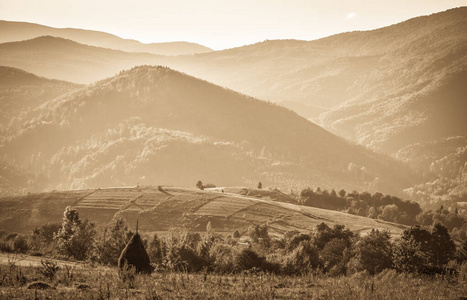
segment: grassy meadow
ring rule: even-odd
[[[457,299],[467,295],[467,275],[464,271],[458,277],[444,276],[428,277],[404,273],[398,273],[394,270],[386,270],[374,276],[362,272],[347,276],[329,277],[318,272],[293,276],[284,276],[265,273],[246,272],[238,274],[216,275],[209,273],[194,273],[157,271],[149,275],[122,274],[117,268],[85,266],[71,266],[67,264],[53,263],[60,267],[54,272],[45,266],[19,266],[13,257],[7,263],[0,266],[0,299],[7,299]],[[41,282],[51,287],[46,289],[30,288],[36,282]]]

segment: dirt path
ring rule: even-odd
[[[7,253],[0,253],[0,265],[9,265],[14,264],[17,266],[29,266],[36,267],[41,266],[41,260],[47,259],[48,260],[56,263],[60,266],[67,266],[77,268],[84,268],[89,266],[83,262],[75,262],[59,260],[50,258],[33,256],[21,254]]]

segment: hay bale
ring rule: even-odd
[[[75,288],[82,290],[92,289],[90,288],[92,287],[86,284],[80,284]]]
[[[129,268],[134,267],[137,273],[150,273],[152,270],[149,257],[144,247],[143,243],[139,234],[135,233],[132,237],[129,242],[123,250],[118,261],[118,265],[120,269]]]
[[[38,289],[43,290],[48,289],[52,289],[54,288],[47,283],[40,281],[30,283],[27,287],[27,289]]]

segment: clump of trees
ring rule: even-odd
[[[371,194],[367,192],[359,193],[355,191],[347,194],[344,190],[340,190],[338,194],[334,189],[330,192],[317,188],[314,192],[310,187],[301,191],[299,202],[303,205],[335,210],[345,211],[352,214],[378,219],[410,225],[416,225],[416,216],[422,211],[418,203],[407,200],[403,200],[397,197],[389,195],[385,195],[378,193]]]
[[[217,186],[215,185],[210,183],[204,184],[203,184],[201,180],[199,180],[196,185],[197,188],[201,190],[204,190],[206,188],[214,188]]]
[[[457,208],[453,208],[447,209],[442,206],[439,210],[422,210],[420,206],[417,202],[401,199],[397,197],[380,193],[371,194],[367,192],[360,193],[356,191],[347,194],[344,189],[337,192],[334,190],[329,191],[318,188],[315,190],[308,188],[301,191],[300,197],[298,200],[299,204],[309,206],[342,211],[352,214],[413,226],[418,225],[432,226],[438,223],[444,224],[455,237],[465,240],[467,237],[467,218],[459,213]]]
[[[448,209],[441,205],[440,208],[436,210],[429,209],[423,210],[420,214],[416,216],[416,221],[421,225],[427,226],[431,226],[435,224],[440,223],[446,226],[453,236],[462,240],[467,240],[467,221],[465,217],[458,213],[458,208],[456,207]]]

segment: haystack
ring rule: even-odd
[[[119,258],[118,263],[119,268],[122,269],[126,267],[134,267],[137,273],[150,273],[152,270],[149,257],[145,249],[142,241],[140,235],[136,232],[132,237],[129,242],[123,250]]]

